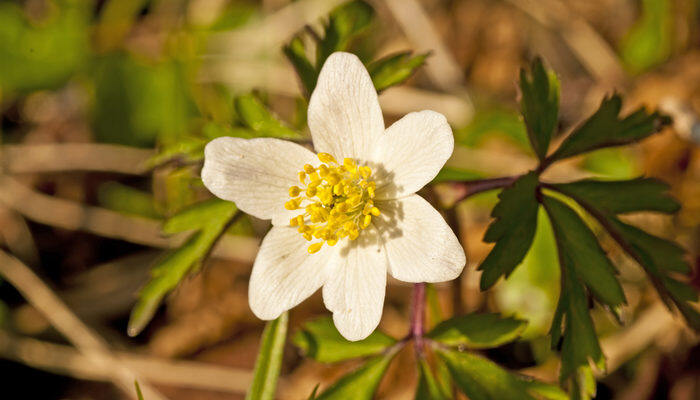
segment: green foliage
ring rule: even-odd
[[[262,103],[259,99],[252,94],[238,96],[235,100],[235,109],[243,125],[255,132],[254,136],[261,137],[272,137],[286,139],[298,139],[302,138],[300,133],[290,128],[272,114]]]
[[[465,181],[482,178],[483,174],[479,172],[468,170],[461,169],[453,167],[445,166],[440,171],[437,176],[433,179],[432,183],[437,183],[453,181]]]
[[[150,218],[159,218],[160,216],[155,207],[153,197],[151,194],[114,181],[110,181],[99,186],[97,194],[98,203],[104,207],[118,212]]]
[[[391,55],[385,57],[372,62],[367,67],[375,87],[380,92],[389,87],[402,83],[412,76],[417,69],[424,64],[429,53],[420,54],[412,57],[412,52],[407,51]]]
[[[370,5],[361,0],[353,0],[342,5],[332,11],[327,22],[324,25],[324,35],[317,44],[316,59],[316,65],[319,70],[329,56],[334,52],[347,50],[352,40],[369,26],[374,16],[374,10]]]
[[[642,107],[623,118],[619,116],[622,105],[622,99],[617,93],[603,100],[598,110],[570,135],[548,159],[552,162],[601,148],[624,145],[641,140],[658,131],[663,127],[671,123],[670,118],[656,112],[649,114]]]
[[[329,363],[378,354],[383,352],[396,343],[396,340],[377,330],[364,340],[351,342],[342,337],[335,327],[330,317],[324,317],[305,323],[302,329],[296,333],[293,339],[294,344],[301,349],[305,355],[321,362]]]
[[[521,107],[531,145],[540,160],[545,159],[551,138],[557,126],[559,102],[559,81],[554,73],[546,71],[540,58],[536,58],[533,62],[529,73],[523,68],[520,72]]]
[[[151,273],[152,277],[148,284],[140,291],[139,298],[131,313],[128,328],[129,335],[134,336],[140,333],[153,316],[164,296],[176,287],[186,275],[197,268],[207,255],[236,213],[237,209],[234,203],[213,199],[195,205],[170,218],[163,226],[163,233],[172,234],[193,230],[194,232],[180,247],[169,252],[153,267]]]
[[[486,313],[482,314],[471,313],[466,315],[454,317],[439,324],[430,332],[425,336],[442,343],[451,346],[464,346],[470,348],[487,348],[496,347],[505,343],[510,342],[518,338],[527,325],[527,322],[513,318],[504,318],[497,314]]]
[[[452,399],[452,395],[450,385],[440,380],[439,377],[434,374],[425,358],[419,357],[418,362],[419,380],[415,396],[415,400],[447,400]]]
[[[348,399],[359,400],[371,400],[395,353],[390,351],[387,354],[373,358],[357,369],[349,374],[343,377],[319,395],[316,399],[321,400],[344,400]]]
[[[509,372],[491,361],[476,354],[440,349],[437,353],[447,365],[456,384],[463,393],[473,400],[500,400],[504,399],[515,400],[534,400],[539,397],[549,399],[567,399],[566,394],[555,386],[534,381],[522,376]]]
[[[20,92],[58,87],[63,84],[75,73],[83,68],[88,58],[89,42],[89,24],[90,10],[87,2],[73,0],[57,0],[52,8],[47,6],[47,13],[38,20],[31,20],[16,2],[0,2],[0,77],[0,90],[4,96],[15,91]]]
[[[297,36],[291,40],[288,44],[283,47],[283,52],[294,68],[299,77],[305,92],[306,97],[309,98],[315,87],[318,76],[318,72],[314,65],[308,59],[306,56],[306,52],[304,43],[301,37]]]
[[[534,173],[529,173],[520,178],[509,187],[503,190],[499,196],[500,201],[492,211],[492,217],[497,218],[489,227],[484,237],[485,242],[496,242],[495,246],[478,268],[483,271],[480,284],[482,290],[487,289],[495,284],[499,277],[503,275],[508,276],[523,259],[531,245],[536,229],[538,204],[535,198],[535,192],[538,182],[538,176]]]
[[[620,52],[622,60],[627,70],[635,74],[643,72],[667,60],[671,53],[673,42],[673,16],[672,12],[673,2],[669,0],[642,0],[641,16],[626,34],[620,45]]]
[[[578,368],[575,376],[572,380],[571,396],[571,400],[590,400],[595,398],[597,385],[593,372],[590,366],[586,365]]]
[[[477,110],[469,124],[464,127],[455,129],[455,143],[469,147],[473,147],[480,143],[485,138],[490,138],[497,135],[508,139],[523,149],[531,151],[526,127],[520,114],[513,110],[502,108],[488,108],[490,109]]]
[[[629,180],[617,181],[601,181],[589,179],[563,184],[551,185],[558,191],[581,202],[591,205],[608,214],[617,214],[641,211],[655,211],[665,213],[676,213],[680,207],[679,203],[668,194],[669,186],[663,182],[656,179],[646,178],[638,178]]]
[[[259,353],[255,364],[253,381],[245,398],[247,400],[274,400],[275,396],[277,381],[280,373],[288,323],[288,313],[286,312],[275,320],[268,322],[262,334]]]

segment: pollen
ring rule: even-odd
[[[378,217],[381,213],[374,203],[376,184],[371,178],[372,170],[367,166],[359,166],[356,161],[350,158],[344,158],[340,164],[330,153],[318,153],[318,158],[322,164],[316,167],[306,163],[298,173],[300,185],[289,187],[290,199],[283,206],[288,210],[298,210],[302,213],[290,219],[289,226],[294,227],[308,241],[312,242],[307,249],[310,255],[320,251],[324,244],[333,246],[343,239],[356,240],[361,231],[369,227],[373,217]]]

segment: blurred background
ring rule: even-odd
[[[0,373],[3,377],[3,398],[104,400],[128,398],[115,385],[121,372],[130,371],[171,399],[242,399],[250,381],[263,323],[253,316],[247,305],[247,280],[259,241],[269,225],[248,217],[238,218],[200,270],[167,296],[152,322],[136,338],[127,336],[127,320],[141,287],[148,281],[150,267],[185,238],[161,234],[161,222],[188,206],[210,197],[199,178],[202,145],[215,136],[240,134],[241,121],[233,98],[251,91],[294,130],[305,132],[305,102],[295,73],[281,50],[300,31],[312,35],[341,0],[0,0],[0,262],[12,264],[13,277],[0,283]],[[595,109],[604,95],[615,90],[625,94],[625,108],[657,107],[674,116],[676,125],[634,147],[598,151],[555,166],[545,177],[553,181],[591,176],[609,179],[649,175],[667,180],[684,208],[676,216],[640,215],[633,217],[639,225],[682,244],[695,270],[694,285],[700,289],[700,122],[700,36],[697,0],[371,0],[375,18],[350,48],[364,60],[400,51],[431,52],[426,64],[406,84],[385,90],[380,97],[387,125],[407,112],[431,108],[446,115],[454,129],[457,146],[447,170],[475,179],[520,174],[537,165],[516,108],[518,70],[537,54],[561,77],[560,124],[564,133]],[[481,241],[497,193],[485,193],[455,204],[459,194],[450,185],[439,184],[424,194],[443,206],[467,251],[469,263],[459,280],[430,288],[447,314],[490,309],[530,320],[523,340],[486,353],[502,365],[555,383],[559,364],[545,337],[558,299],[559,275],[551,227],[542,215],[533,248],[513,276],[486,293],[479,292],[477,266],[491,247]],[[599,376],[597,399],[700,399],[700,348],[697,337],[663,307],[644,273],[612,245],[605,248],[620,267],[627,300],[622,327],[601,310],[593,311],[609,372]],[[306,359],[289,343],[278,392],[281,399],[306,399],[318,382],[325,386],[355,365],[325,365]],[[407,333],[410,286],[391,281],[380,328],[397,338]],[[416,378],[410,351],[404,351],[382,382],[379,398],[412,399]],[[291,332],[304,320],[326,313],[318,293],[291,312]]]

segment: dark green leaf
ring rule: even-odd
[[[536,229],[538,204],[535,195],[535,190],[538,184],[538,175],[532,172],[515,181],[513,185],[503,190],[499,196],[500,202],[493,208],[492,215],[496,220],[491,223],[484,237],[484,241],[497,243],[478,269],[483,271],[481,279],[481,289],[485,290],[494,285],[498,278],[503,275],[507,277],[524,258],[533,240]]]
[[[307,356],[319,361],[329,363],[355,358],[379,354],[397,342],[394,339],[377,330],[364,340],[351,342],[342,337],[335,327],[330,317],[324,317],[305,323],[302,329],[294,336],[293,341]]]
[[[331,12],[327,24],[325,25],[324,36],[317,45],[317,55],[316,66],[320,70],[330,54],[337,51],[345,51],[353,39],[368,27],[374,16],[374,11],[370,5],[363,1],[359,0],[355,0],[342,5]]]
[[[431,331],[426,336],[432,339],[451,346],[459,346],[461,345],[472,348],[490,348],[499,346],[517,339],[527,325],[527,322],[513,318],[506,318],[502,317],[498,314],[491,314],[487,313],[481,314],[472,313],[466,315],[454,317],[442,322]]]
[[[307,400],[313,400],[317,399],[317,392],[320,384],[317,384],[314,388],[312,392],[308,398]]]
[[[183,211],[169,219],[164,226],[164,232],[171,234],[191,230],[196,231],[178,248],[167,253],[152,269],[151,273],[152,277],[148,284],[140,291],[139,299],[132,310],[128,326],[128,335],[133,336],[139,334],[153,316],[164,296],[176,287],[183,278],[190,272],[196,269],[211,249],[237,211],[236,206],[232,203],[214,199],[196,205]]]
[[[256,132],[258,136],[291,139],[298,139],[302,137],[300,133],[288,127],[272,114],[259,99],[252,94],[248,94],[237,97],[234,102],[236,111],[244,125]]]
[[[536,395],[552,399],[561,399],[566,398],[564,393],[555,386],[542,383],[535,383],[529,378],[512,373],[504,369],[487,359],[475,354],[446,350],[438,350],[439,356],[445,361],[457,386],[472,400],[534,400]],[[546,392],[547,396],[543,396]]]
[[[140,400],[144,400],[144,398],[139,385],[138,382],[139,381],[134,381],[135,388],[137,395],[137,399]]]
[[[618,181],[601,181],[588,179],[569,183],[552,185],[555,189],[580,202],[585,202],[609,214],[615,214],[639,211],[657,211],[667,213],[675,213],[681,206],[668,193],[669,186],[660,180],[645,178],[637,178],[637,179]]]
[[[615,268],[599,244],[596,237],[576,212],[563,203],[545,195],[543,203],[552,223],[560,259],[564,259],[576,275],[592,292],[598,300],[614,309],[625,302],[624,293],[615,275]]]
[[[617,93],[610,97],[603,100],[598,110],[570,135],[548,159],[555,161],[601,148],[624,145],[641,140],[658,131],[665,126],[671,123],[671,118],[656,112],[649,114],[642,107],[621,119],[619,114],[622,106],[622,99]]]
[[[315,88],[318,76],[318,71],[307,58],[304,43],[300,37],[295,37],[283,49],[284,54],[293,66],[303,86],[307,99]]]
[[[408,51],[388,56],[375,61],[368,65],[368,70],[375,87],[378,92],[395,85],[402,83],[412,76],[417,69],[424,64],[429,53],[420,54],[416,56],[412,56],[412,52]]]
[[[278,378],[280,373],[283,353],[287,331],[288,319],[288,313],[286,312],[275,320],[268,322],[264,330],[262,335],[260,348],[254,370],[253,381],[245,397],[246,400],[274,400]]]
[[[336,382],[317,397],[318,400],[344,400],[348,399],[359,400],[371,400],[393,357],[394,353],[376,357],[371,359],[358,369],[346,375]]]
[[[559,82],[555,73],[546,71],[540,58],[536,58],[531,65],[531,70],[529,74],[523,67],[520,72],[521,107],[531,145],[540,160],[545,159],[550,141],[558,122],[559,94]]]
[[[447,400],[452,399],[452,396],[448,386],[446,387],[440,383],[432,371],[427,361],[421,356],[418,361],[419,375],[419,380],[415,396],[415,400]]]

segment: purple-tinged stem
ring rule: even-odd
[[[411,323],[410,334],[414,341],[414,345],[417,353],[419,355],[423,353],[423,340],[424,328],[425,306],[425,282],[415,283],[413,288],[411,310]]]

